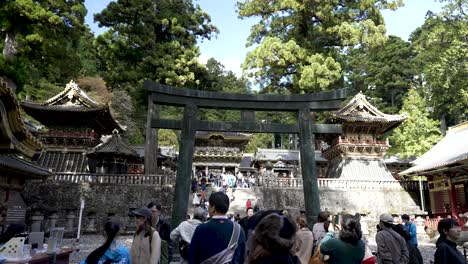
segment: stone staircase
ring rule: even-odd
[[[230,187],[226,193],[231,200],[230,206],[228,214],[240,214],[241,217],[245,216],[246,204],[247,200],[250,199],[253,207],[255,205],[258,197],[258,195],[254,188],[235,188],[233,193],[233,188],[232,190]],[[190,216],[193,216],[194,208],[192,205],[193,195],[192,192],[189,196],[189,200],[188,204],[189,204],[187,212]],[[207,187],[206,196],[208,198],[210,193],[214,191]],[[235,199],[232,201],[233,194],[234,194]]]
[[[227,194],[231,199],[230,207],[228,213],[229,214],[240,214],[241,217],[245,216],[246,207],[246,203],[249,198],[252,204],[252,207],[256,204],[258,196],[254,188],[236,188],[234,191],[231,189],[228,190]],[[234,195],[235,199],[233,201],[232,198]]]

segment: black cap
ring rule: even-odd
[[[130,212],[134,215],[137,216],[141,216],[146,218],[150,220],[152,216],[152,211],[147,208],[140,208],[138,209]]]

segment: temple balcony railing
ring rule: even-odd
[[[103,184],[111,184],[134,185],[141,185],[164,186],[174,186],[176,173],[173,171],[165,171],[159,174],[148,175],[142,174],[103,174],[81,173],[57,173],[53,176],[51,176],[48,180],[56,182],[63,182],[80,184],[80,183]]]
[[[418,181],[408,181],[386,180],[349,180],[326,178],[320,178],[317,180],[319,189],[344,190],[379,190],[398,189],[402,188],[407,191],[419,191],[420,185]],[[262,179],[259,181],[260,185],[264,188],[303,188],[303,179],[299,177],[295,178],[280,178]],[[423,190],[428,190],[427,182],[421,182]]]

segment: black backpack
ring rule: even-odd
[[[189,249],[190,243],[187,242],[183,240],[182,239],[179,243],[179,252],[181,257],[186,260],[188,259],[189,251]]]

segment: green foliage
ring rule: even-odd
[[[253,134],[246,148],[245,152],[248,153],[252,153],[256,152],[258,148],[267,148],[271,147],[272,141],[273,143],[274,138],[273,134],[266,134],[262,133],[264,134]]]
[[[224,65],[212,58],[210,58],[204,67],[199,69],[196,76],[199,76],[199,84],[195,87],[198,89],[208,91],[228,93],[251,93],[248,81],[244,78],[239,78],[231,71],[225,71]],[[200,109],[200,119],[210,121],[240,121],[240,111],[236,110],[206,109]]]
[[[0,74],[12,79],[18,86],[17,92],[21,92],[24,98],[27,94],[32,100],[41,99],[48,93],[47,89],[67,82],[71,78],[77,76],[81,67],[78,51],[80,40],[86,30],[83,24],[86,13],[83,0],[40,0],[36,1],[28,0],[5,0],[0,7],[0,37],[5,41],[1,43],[1,47],[4,51],[4,55],[0,60]]]
[[[429,106],[433,107],[435,116],[443,120],[447,120],[448,125],[454,125],[468,119],[468,94],[467,90],[468,84],[468,47],[467,43],[468,29],[468,18],[466,14],[468,7],[468,0],[447,0],[444,9],[440,14],[429,13],[424,25],[412,33],[412,38],[414,49],[417,54],[416,61],[421,73],[420,76],[420,81],[424,86],[429,99]]]
[[[281,1],[259,0],[247,0],[238,3],[238,13],[241,18],[250,17],[260,17],[260,21],[252,27],[248,45],[259,44],[256,48],[247,55],[243,68],[262,87],[264,92],[278,92],[305,93],[321,91],[339,86],[343,82],[342,74],[341,57],[346,48],[358,45],[371,47],[381,45],[385,40],[385,27],[379,9],[386,8],[394,9],[402,4],[402,0],[388,1],[379,0],[357,1],[295,0]]]
[[[413,64],[413,54],[409,43],[396,36],[390,36],[384,45],[376,47],[362,47],[350,50],[347,57],[347,72],[350,85],[356,93],[362,91],[368,96],[380,100],[376,105],[380,110],[386,113],[393,114],[397,113],[402,106],[404,97],[412,84],[415,73],[415,68]]]
[[[400,114],[405,114],[409,117],[405,122],[394,130],[390,138],[390,141],[393,145],[387,154],[399,154],[400,158],[405,158],[413,156],[418,157],[426,152],[436,143],[441,139],[441,135],[439,129],[440,122],[430,118],[430,113],[429,113],[426,101],[419,93],[417,89],[410,89],[407,96],[404,101]]]
[[[177,149],[179,145],[179,138],[175,131],[174,130],[164,129],[159,129],[158,132],[158,145],[161,146],[176,146]]]
[[[136,122],[135,111],[134,103],[132,98],[127,91],[120,89],[115,89],[112,91],[113,97],[112,95],[111,109],[113,110],[114,118],[116,118],[125,130],[124,139],[130,143],[135,145],[144,144],[144,137],[142,131]]]
[[[180,0],[173,1],[166,0],[162,1],[148,0],[133,0],[127,1],[119,0],[111,3],[100,13],[95,15],[95,20],[99,22],[99,26],[107,26],[109,30],[97,38],[97,48],[101,66],[104,73],[104,78],[111,87],[132,90],[140,88],[142,79],[150,79],[157,82],[170,85],[185,86],[197,81],[193,69],[199,67],[197,60],[200,50],[195,46],[197,38],[210,38],[217,29],[211,25],[209,16],[197,6],[193,6],[192,1]]]

